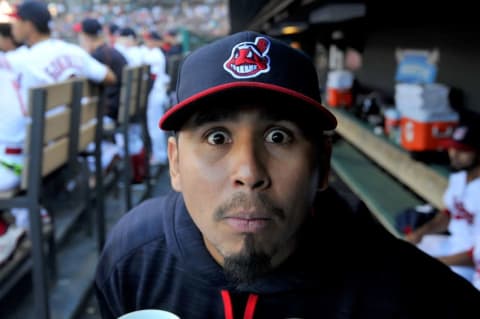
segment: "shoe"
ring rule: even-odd
[[[107,116],[103,116],[103,129],[106,131],[114,131],[116,126],[116,124],[114,120]]]
[[[29,224],[30,220],[29,219],[29,212],[27,208],[13,208],[11,209],[11,213],[15,218],[15,223],[18,228],[21,228],[28,231],[30,227]],[[51,224],[51,218],[48,212],[45,208],[41,207],[41,217],[43,225],[47,225]]]
[[[115,144],[111,142],[107,141],[102,141],[101,146],[101,162],[102,170],[105,171],[120,157],[120,148]],[[91,172],[95,172],[96,167],[95,164],[95,157],[92,155],[88,155],[87,158],[88,165]],[[91,153],[95,150],[95,146],[92,142],[90,149]]]
[[[9,143],[8,144],[0,143],[0,192],[7,192],[15,189],[20,183],[21,175],[25,158],[22,152],[22,147],[23,146]]]
[[[112,165],[112,163],[117,160],[116,159],[120,157],[120,149],[116,144],[106,141],[102,141],[101,147],[102,149],[102,154],[101,161],[102,169],[105,170]]]
[[[2,265],[12,256],[21,240],[25,234],[25,230],[14,225],[10,225],[6,231],[3,235],[0,235],[0,266]]]

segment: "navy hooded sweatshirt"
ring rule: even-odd
[[[95,284],[98,303],[104,319],[116,318],[126,313],[142,309],[162,309],[173,313],[183,319],[324,318],[422,318],[480,318],[480,293],[468,282],[454,273],[446,266],[420,251],[414,246],[394,237],[373,220],[370,215],[352,212],[336,193],[329,189],[315,203],[315,212],[301,229],[302,236],[298,250],[276,270],[251,284],[234,285],[225,278],[221,268],[209,254],[204,245],[201,235],[187,211],[181,194],[172,192],[164,196],[146,201],[124,216],[111,231],[98,265]]]

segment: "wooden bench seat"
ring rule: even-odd
[[[443,207],[443,194],[447,186],[448,180],[448,171],[444,169],[427,165],[411,158],[410,154],[399,146],[394,144],[383,136],[375,135],[370,127],[348,112],[342,109],[330,108],[331,112],[338,118],[338,127],[336,131],[343,138],[350,143],[401,183],[410,189],[420,197],[437,208]]]
[[[414,193],[385,171],[347,141],[341,139],[336,141],[333,148],[332,161],[332,168],[335,172],[342,180],[366,205],[380,223],[397,236],[401,235],[395,228],[395,215],[402,210],[423,203],[423,201]]]
[[[341,138],[333,145],[332,166],[334,170],[340,177],[367,206],[382,224],[396,236],[400,236],[395,227],[395,215],[404,209],[424,203],[428,203],[437,208],[441,208],[443,204],[442,198],[448,182],[448,172],[445,167],[430,165],[414,160],[409,153],[398,145],[394,144],[384,136],[374,134],[371,127],[357,118],[347,110],[335,108],[329,108],[338,119],[338,127],[336,132]]]
[[[151,86],[150,69],[149,65],[144,64],[137,66],[126,66],[123,70],[120,103],[118,115],[118,126],[114,133],[120,133],[123,140],[122,180],[124,185],[125,199],[125,207],[128,212],[134,205],[132,198],[132,183],[133,174],[130,157],[131,154],[129,142],[129,130],[132,125],[136,124],[140,125],[145,154],[144,155],[145,161],[144,166],[145,170],[144,174],[143,183],[144,189],[142,194],[138,200],[140,201],[150,196],[151,192],[151,182],[150,165],[151,145],[150,138],[147,127],[147,109],[149,90]]]
[[[29,214],[29,230],[27,238],[23,241],[7,264],[3,266],[0,272],[0,296],[5,294],[27,272],[32,272],[35,301],[35,312],[39,318],[49,318],[49,280],[55,277],[55,244],[63,239],[66,235],[68,227],[73,227],[77,216],[84,211],[89,211],[88,179],[84,177],[85,184],[82,188],[86,193],[75,205],[75,209],[67,209],[71,215],[67,222],[55,222],[55,212],[49,211],[53,220],[53,225],[43,225],[40,215],[41,207],[47,205],[49,201],[56,201],[63,191],[68,191],[67,182],[77,176],[88,175],[87,165],[79,160],[79,155],[89,143],[95,140],[99,113],[97,92],[86,79],[79,78],[57,83],[33,88],[30,90],[29,111],[31,122],[27,128],[26,140],[24,144],[25,162],[19,187],[7,193],[1,193],[0,209],[23,208],[27,209]],[[48,276],[45,253],[49,253],[53,277]],[[53,182],[53,198],[48,198],[48,184]],[[65,184],[58,188],[57,181],[64,177]]]

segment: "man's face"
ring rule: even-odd
[[[149,39],[145,39],[145,45],[149,48],[157,48],[161,47],[162,42],[159,40]]]
[[[168,150],[172,187],[182,193],[187,207],[195,223],[203,234],[206,246],[214,258],[222,265],[231,258],[239,258],[248,261],[253,258],[259,258],[266,262],[266,267],[275,266],[286,258],[295,247],[298,229],[310,211],[319,182],[319,169],[316,146],[303,135],[299,127],[293,122],[286,120],[271,119],[254,107],[243,107],[241,111],[231,115],[194,121],[190,119],[180,131],[177,138],[170,137]]]
[[[448,151],[450,162],[451,168],[455,171],[463,170],[467,170],[471,168],[476,164],[477,156],[476,151],[472,150],[462,150],[454,148],[449,148]]]
[[[19,43],[26,43],[28,35],[31,31],[31,22],[18,18],[13,21],[12,26],[12,34],[15,40]]]
[[[120,36],[116,38],[116,43],[117,43],[126,47],[127,48],[133,47],[136,46],[136,41],[134,38],[126,36]]]

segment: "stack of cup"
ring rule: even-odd
[[[389,137],[394,143],[399,144],[400,144],[401,133],[400,130],[401,115],[399,111],[395,108],[389,108],[384,111],[384,129],[385,135]]]

